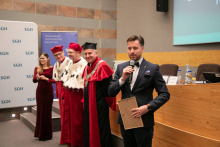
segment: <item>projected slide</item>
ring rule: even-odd
[[[220,42],[220,0],[174,0],[174,32],[173,44],[176,45],[192,44],[209,43]]]

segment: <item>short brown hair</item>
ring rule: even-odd
[[[131,41],[135,41],[138,40],[141,46],[144,46],[144,40],[142,36],[140,35],[134,35],[130,36],[127,40],[127,42]]]

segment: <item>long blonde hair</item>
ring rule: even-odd
[[[43,72],[43,66],[40,61],[39,59],[39,65],[37,69],[37,73],[39,74]],[[49,55],[46,53],[44,53],[40,54],[43,55],[47,58],[49,58]],[[47,66],[50,67],[51,67],[51,64],[49,59],[47,62]]]

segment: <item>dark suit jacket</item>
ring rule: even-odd
[[[127,78],[124,84],[120,86],[119,84],[119,80],[122,76],[123,70],[125,67],[129,66],[129,61],[118,65],[115,73],[114,78],[111,82],[109,88],[109,95],[112,97],[116,96],[119,92],[121,89],[122,95],[122,99],[128,98],[134,96],[135,96],[139,107],[143,105],[149,104],[152,106],[153,110],[147,113],[142,116],[144,127],[149,127],[154,126],[154,115],[153,113],[165,103],[169,100],[170,95],[166,86],[166,84],[162,77],[162,76],[159,70],[159,65],[150,63],[144,59],[143,59],[141,64],[139,68],[139,72],[135,83],[131,92],[128,78]],[[121,116],[119,111],[117,122],[119,124],[123,124]],[[153,97],[153,92],[154,88],[155,88],[158,94],[158,95],[154,100]]]

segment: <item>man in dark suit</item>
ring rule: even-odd
[[[125,130],[123,124],[120,112],[119,111],[117,122],[120,126],[121,133],[123,138],[125,147],[151,147],[152,145],[153,132],[154,120],[154,112],[169,100],[170,95],[167,88],[165,83],[159,70],[159,66],[157,64],[153,64],[145,60],[142,56],[144,49],[144,39],[139,35],[133,35],[127,39],[127,51],[130,59],[135,61],[135,66],[132,68],[129,61],[118,65],[115,73],[114,78],[111,82],[109,88],[109,95],[113,97],[117,95],[121,89],[122,95],[122,99],[128,98],[134,96],[135,96],[137,101],[138,107],[131,110],[133,117],[141,117],[144,125],[144,127],[132,129]],[[154,87],[159,95],[153,99],[153,93]],[[130,83],[128,78],[131,73],[133,73],[132,79]]]

